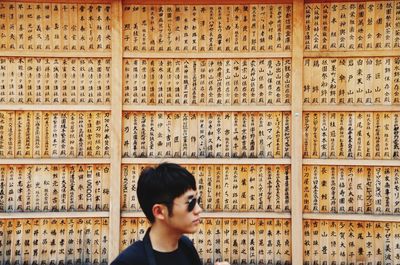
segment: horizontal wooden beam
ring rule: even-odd
[[[94,212],[14,212],[10,213],[4,212],[0,213],[0,219],[33,219],[35,218],[50,219],[75,218],[105,218],[109,217],[109,212],[107,211],[102,211],[98,212],[92,211]]]
[[[399,222],[400,217],[398,216],[400,215],[382,215],[376,214],[378,215],[372,214],[339,214],[335,213],[331,214],[313,213],[308,213],[303,215],[303,219],[318,220],[329,220],[356,221],[367,221],[388,222]]]
[[[124,5],[128,4],[143,5],[161,5],[159,4],[166,5],[218,5],[239,5],[262,4],[292,4],[292,0],[222,0],[218,1],[202,0],[189,0],[191,1],[183,0],[164,0],[160,1],[154,0],[141,0],[143,1],[135,0],[127,0],[123,1]]]
[[[38,57],[43,58],[111,58],[111,51],[109,52],[84,51],[30,51],[26,50],[18,51],[20,50],[16,51],[1,51],[0,56],[3,57],[30,57],[34,58]],[[20,2],[22,1],[17,1]]]
[[[52,165],[63,164],[109,164],[111,159],[107,158],[8,158],[6,159],[0,159],[0,165],[45,165],[50,164]]]
[[[332,58],[337,58],[358,57],[390,57],[399,56],[400,52],[399,48],[394,50],[367,50],[357,51],[359,50],[351,51],[305,51],[304,53],[304,57],[307,58],[323,58],[327,57]]]
[[[279,164],[287,165],[291,163],[291,159],[278,159],[256,158],[122,158],[122,164],[149,164],[149,165],[162,163],[163,162],[171,162],[179,164],[192,164],[197,165],[195,164],[204,165],[245,165],[249,164],[250,165],[281,165]]]
[[[149,105],[145,106],[141,105],[123,105],[123,111],[158,111],[181,112],[238,112],[242,111],[251,112],[272,112],[287,111],[291,111],[291,107],[289,105],[269,106],[246,105],[236,106],[223,106],[213,105],[215,106],[209,105],[189,105],[185,106],[179,105],[180,106],[168,105]]]
[[[124,52],[123,54],[124,58],[137,58],[144,59],[142,58],[157,59],[223,59],[238,59],[255,58],[253,59],[262,58],[266,58],[270,59],[277,58],[291,58],[291,52],[242,52],[244,53],[231,52],[227,53],[227,52],[212,53],[202,52],[193,53],[189,52],[154,52],[146,52],[142,53],[136,52]]]
[[[400,161],[398,160],[366,160],[344,159],[303,159],[303,165],[317,165],[348,166],[398,166],[400,165]]]
[[[111,105],[99,105],[95,104],[91,105],[82,105],[78,104],[64,105],[60,105],[56,104],[52,105],[26,104],[25,105],[19,104],[1,104],[0,106],[0,110],[2,111],[6,110],[19,111],[110,111],[111,109]]]
[[[291,217],[290,213],[265,212],[203,212],[199,215],[203,218],[232,218],[261,219],[290,219]],[[146,216],[141,212],[122,212],[120,217],[127,218],[143,218]]]
[[[351,2],[360,2],[365,3],[366,1],[364,0],[305,0],[303,1],[307,4],[308,3],[334,3]],[[367,1],[369,2],[375,2],[380,0],[373,0],[371,1]]]
[[[332,105],[330,104],[324,105],[320,104],[322,105],[303,105],[303,110],[306,111],[342,111],[363,112],[377,112],[381,111],[386,112],[395,112],[400,111],[400,105],[351,105],[347,104],[343,105]]]

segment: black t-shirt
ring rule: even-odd
[[[188,256],[184,254],[184,252],[180,250],[180,247],[176,250],[171,252],[159,252],[153,249],[155,258],[157,265],[192,265]]]

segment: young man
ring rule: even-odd
[[[151,224],[142,241],[137,241],[122,252],[110,265],[201,265],[199,256],[191,241],[183,234],[196,232],[198,228],[200,220],[199,214],[203,211],[198,202],[198,195],[196,189],[196,184],[194,176],[184,168],[176,164],[168,163],[163,163],[154,168],[148,168],[143,171],[139,177],[137,189],[137,195],[141,208]],[[226,262],[217,262],[216,265],[230,265]]]

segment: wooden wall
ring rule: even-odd
[[[204,210],[200,231],[191,236],[205,265],[224,260],[237,264],[400,264],[400,130],[400,1],[359,2],[333,1],[226,1],[219,2],[145,1],[43,2],[0,2],[0,264],[107,264],[124,248],[143,236],[148,224],[140,210],[136,195],[136,182],[142,168],[166,161],[180,163],[196,176]]]

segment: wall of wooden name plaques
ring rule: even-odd
[[[304,5],[303,114],[303,173],[303,259],[304,264],[395,264],[400,263],[399,226],[399,104],[399,85],[400,1],[348,2],[313,2]]]
[[[206,218],[201,221],[199,232],[189,236],[196,245],[203,264],[214,264],[213,261],[229,260],[233,263],[238,264],[261,264],[290,263],[291,257],[290,240],[291,236],[290,231],[290,221],[286,219],[222,218]],[[146,218],[133,219],[127,218],[123,218],[121,222],[121,248],[125,248],[137,240],[142,239],[149,224]]]
[[[266,3],[262,4],[218,5],[123,5],[123,80],[122,155],[123,159],[121,189],[121,210],[127,212],[122,219],[120,245],[121,250],[143,236],[147,223],[138,213],[140,209],[136,195],[136,183],[141,169],[152,164],[146,161],[178,161],[196,176],[202,207],[205,211],[200,231],[190,237],[195,242],[204,265],[225,260],[235,264],[291,264],[290,208],[291,169],[289,162],[291,155],[291,129],[292,63],[289,55],[292,44],[292,3]],[[274,214],[275,218],[271,218],[268,213]]]
[[[149,225],[141,211],[136,194],[138,176],[143,168],[167,161],[181,164],[196,176],[203,212],[199,232],[189,236],[195,244],[204,265],[223,260],[235,264],[400,264],[399,230],[400,200],[400,1],[308,1],[292,0],[207,1],[173,2],[105,0],[88,1],[25,1],[4,1],[0,3],[0,264],[109,264],[121,250],[143,237]]]
[[[109,220],[111,171],[110,164],[112,134],[111,129],[111,3],[20,2],[2,1],[0,7],[0,176],[0,264],[108,264],[109,258],[110,230]]]

